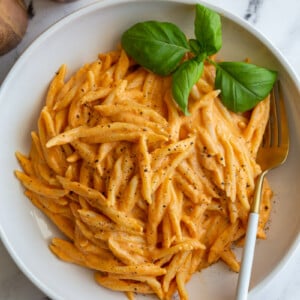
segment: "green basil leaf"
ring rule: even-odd
[[[223,62],[216,64],[217,67],[215,83],[215,87],[221,90],[221,97],[222,101],[227,108],[235,112],[244,112],[252,109],[255,105],[266,97],[270,92],[277,78],[277,72],[260,67],[252,64],[241,62]]]
[[[192,52],[196,55],[199,55],[197,54],[201,53],[200,45],[199,44],[197,40],[195,39],[189,39],[189,46]]]
[[[123,33],[121,41],[122,46],[129,56],[131,56],[137,63],[155,73],[163,76],[168,75],[174,71],[177,68],[185,53],[189,52],[190,50],[185,34],[174,24],[166,22],[151,21],[147,21],[136,24]]]
[[[194,23],[195,28],[194,29],[196,38],[197,38],[201,53],[202,52],[206,52],[208,56],[214,54],[219,51],[222,46],[222,32],[221,19],[219,15],[215,12],[197,3],[196,8],[196,15]]]
[[[204,65],[203,61],[199,62],[200,58],[196,59],[191,59],[183,62],[173,74],[172,79],[172,93],[175,100],[185,115],[189,115],[188,108],[188,102],[189,94],[193,86],[199,79],[203,71]]]

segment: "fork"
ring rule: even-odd
[[[263,139],[257,154],[257,163],[261,166],[262,172],[258,177],[256,183],[253,200],[250,211],[249,216],[244,248],[242,257],[241,268],[239,275],[236,292],[236,300],[246,300],[247,298],[253,262],[256,239],[262,190],[264,178],[268,171],[283,164],[288,156],[289,146],[289,134],[288,125],[283,96],[278,80],[272,90],[270,97],[270,113],[269,120],[264,133]]]

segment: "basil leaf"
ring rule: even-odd
[[[215,83],[215,87],[221,90],[221,97],[222,101],[227,108],[235,112],[244,112],[251,109],[259,102],[265,98],[270,92],[277,78],[277,72],[266,69],[252,64],[240,62],[223,62],[216,64],[217,67]]]
[[[194,59],[191,59],[183,62],[173,74],[172,79],[172,93],[175,100],[185,115],[189,115],[188,108],[188,102],[189,94],[193,86],[199,79],[203,71],[204,65],[203,61],[199,61],[199,57]]]
[[[194,29],[196,38],[197,38],[201,53],[202,52],[206,52],[208,56],[214,54],[219,51],[222,46],[222,32],[221,19],[219,15],[215,12],[197,3],[196,8],[196,14],[194,24]]]
[[[189,46],[192,52],[196,55],[199,55],[197,54],[201,53],[201,51],[198,41],[195,39],[189,39]]]
[[[168,75],[174,71],[178,66],[185,53],[189,52],[190,50],[185,34],[174,24],[166,22],[151,21],[147,21],[136,24],[123,33],[121,41],[122,46],[129,56],[131,56],[137,63],[155,73],[163,76]]]

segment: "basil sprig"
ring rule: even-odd
[[[244,112],[253,108],[257,103],[265,98],[271,90],[277,77],[277,72],[251,64],[242,62],[218,62],[211,61],[209,57],[219,51],[222,46],[222,28],[220,16],[215,12],[199,4],[196,4],[196,13],[194,23],[194,30],[195,38],[187,40],[185,34],[174,24],[166,22],[151,21],[141,22],[136,24],[123,33],[121,42],[124,49],[138,64],[155,73],[163,76],[172,75],[172,93],[174,98],[178,105],[185,115],[189,115],[188,108],[188,100],[190,91],[193,86],[199,79],[203,72],[204,62],[214,64],[216,68],[215,88],[221,90],[221,99],[224,105],[229,109],[235,112]],[[193,57],[182,62],[186,53],[193,53]]]
[[[222,101],[227,108],[235,112],[242,112],[247,111],[254,107],[256,104],[267,96],[271,90],[277,77],[276,72],[247,63],[241,62],[222,62],[217,64],[215,86],[222,91]]]
[[[135,59],[137,63],[157,74],[162,76],[171,74],[179,65],[185,53],[189,52],[190,50],[186,37],[182,31],[175,25],[171,23],[166,22],[146,21],[148,22],[137,23],[123,34],[122,39],[122,45],[126,52]]]
[[[203,71],[204,65],[203,60],[200,56],[200,60],[196,58],[188,60],[182,63],[173,74],[172,83],[172,93],[174,98],[182,111],[185,115],[189,115],[188,108],[188,99],[190,91],[193,86],[199,79]]]
[[[221,19],[219,15],[213,11],[201,5],[196,5],[196,14],[194,22],[194,32],[196,39],[197,44],[198,43],[199,47],[199,51],[208,54],[206,55],[211,55],[217,53],[221,49],[222,45],[222,30]]]

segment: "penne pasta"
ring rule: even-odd
[[[256,179],[260,172],[260,167],[256,162],[256,152],[261,142],[269,111],[269,101],[268,97],[247,114],[238,114],[230,112],[225,108],[219,98],[220,91],[213,87],[215,71],[211,65],[205,64],[203,74],[190,93],[190,116],[183,116],[172,98],[170,77],[160,77],[136,65],[121,48],[110,52],[99,54],[95,61],[84,65],[65,82],[66,65],[62,65],[49,87],[47,95],[37,123],[38,130],[31,133],[32,145],[28,155],[15,152],[22,171],[15,171],[15,175],[25,188],[25,196],[54,223],[67,239],[53,238],[49,245],[50,249],[59,259],[93,270],[96,282],[102,286],[117,291],[123,291],[129,299],[134,300],[135,293],[152,294],[162,300],[171,299],[176,291],[181,300],[188,300],[186,284],[194,273],[219,261],[229,266],[232,271],[238,272],[240,265],[234,251],[234,246],[242,244],[246,229]],[[265,228],[270,216],[272,190],[265,179],[258,231],[258,238],[266,238]]]

